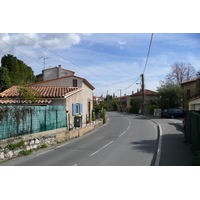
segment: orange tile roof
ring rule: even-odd
[[[197,95],[193,97],[188,100],[188,102],[191,102],[196,100],[200,98],[200,95]]]
[[[181,83],[181,85],[184,84],[191,82],[193,82],[199,79],[200,79],[200,77],[199,77],[192,79]]]
[[[0,99],[0,104],[49,104],[53,101],[52,100],[46,99],[42,99],[31,101],[33,100],[24,100],[10,99]]]
[[[124,95],[126,96],[116,97],[114,98],[116,99],[120,99],[127,98],[131,95]]]
[[[146,95],[157,95],[157,92],[146,89],[144,91],[145,96]],[[131,95],[129,96],[131,97],[138,96],[142,95],[141,91],[138,92]]]
[[[39,93],[39,96],[42,98],[63,98],[67,95],[69,95],[69,94],[79,90],[83,88],[79,88],[75,87],[74,88],[70,87],[55,87],[39,86],[35,86],[33,87],[29,86],[29,87],[33,92],[35,94]],[[7,97],[11,98],[20,96],[19,95],[19,91],[18,93],[19,86],[12,86],[12,87],[6,90],[1,93],[0,92],[0,97]]]

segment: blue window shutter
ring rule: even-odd
[[[76,115],[77,114],[76,111],[76,104],[74,102],[72,105],[72,115]]]
[[[83,107],[81,102],[80,105],[80,114],[82,114],[82,107]]]

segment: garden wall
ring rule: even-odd
[[[48,131],[19,136],[11,138],[0,140],[0,162],[3,161],[22,155],[22,152],[31,152],[38,149],[57,144],[57,143],[66,141],[75,138],[79,137],[85,134],[86,133],[91,131],[101,126],[104,122],[100,121],[95,126],[94,124],[86,126],[85,127],[76,129],[69,131],[65,128],[61,128]],[[10,150],[7,146],[10,144],[16,144],[16,148]],[[22,143],[20,142],[23,141],[23,145],[19,146],[18,144]]]

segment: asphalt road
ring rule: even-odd
[[[106,124],[99,128],[83,136],[55,146],[50,147],[46,149],[37,151],[28,156],[20,157],[11,160],[0,164],[0,165],[15,166],[150,166],[156,149],[157,141],[157,125],[150,120],[130,114],[115,112],[107,112],[108,120]]]

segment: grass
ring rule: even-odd
[[[20,142],[15,144],[10,143],[4,148],[8,148],[10,150],[14,150],[16,148],[24,145],[24,141],[23,140],[21,141]]]
[[[20,151],[18,155],[21,156],[26,156],[30,154],[30,152],[31,154],[33,150],[23,150],[21,151]]]

